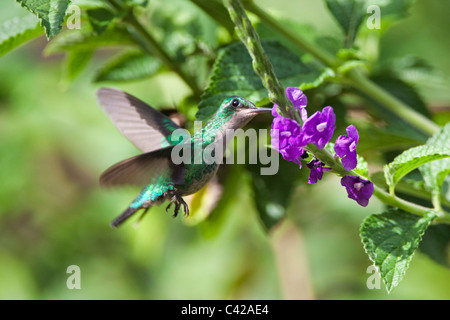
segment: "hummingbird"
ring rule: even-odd
[[[169,118],[137,98],[121,90],[110,88],[100,88],[97,92],[98,103],[123,135],[131,141],[143,153],[120,162],[107,169],[100,177],[100,186],[109,187],[129,185],[136,185],[142,188],[140,192],[124,212],[111,222],[111,227],[117,227],[139,210],[143,209],[142,218],[150,207],[170,201],[166,211],[175,203],[174,217],[176,217],[182,205],[185,215],[189,215],[189,207],[182,197],[195,193],[204,187],[215,175],[220,164],[216,161],[194,161],[203,154],[194,150],[218,147],[226,148],[226,143],[231,139],[225,139],[226,135],[234,130],[244,127],[256,114],[272,111],[268,108],[258,108],[251,102],[241,97],[233,96],[226,98],[212,117],[203,127],[187,139],[183,141],[172,141],[173,135],[176,130],[181,128]],[[175,147],[181,143],[186,147],[195,151],[191,153],[191,161],[180,162],[174,161],[172,155]]]

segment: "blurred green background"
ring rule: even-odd
[[[101,55],[96,57],[82,75],[72,83],[62,80],[61,56],[43,57],[41,52],[47,41],[42,37],[0,58],[0,299],[450,299],[450,271],[417,252],[402,283],[389,296],[384,288],[369,290],[366,285],[369,262],[359,238],[359,226],[365,216],[382,211],[382,205],[375,199],[364,209],[349,199],[335,176],[326,176],[324,181],[314,186],[298,186],[289,210],[291,217],[267,235],[258,219],[249,187],[241,185],[216,232],[206,232],[202,226],[188,226],[179,218],[175,219],[161,207],[153,208],[136,229],[129,223],[118,229],[112,229],[108,223],[127,206],[139,190],[99,190],[98,177],[107,167],[139,152],[115,128],[97,105],[94,94],[98,86],[91,83],[92,76],[102,59]],[[450,3],[439,0],[419,0],[412,8],[411,15],[388,30],[382,41],[382,61],[409,54],[425,58],[447,78],[450,74],[450,42],[448,38]],[[156,107],[170,107],[178,104],[189,90],[174,74],[166,73],[148,80],[115,86],[136,96]],[[321,1],[316,0],[278,1],[261,0],[256,3],[299,21],[311,24],[323,33],[332,36],[340,32]],[[450,103],[449,89],[440,91],[424,88],[421,92],[430,106],[448,107]],[[29,14],[13,1],[1,1],[0,6],[0,20],[4,21],[15,15]],[[81,269],[81,290],[68,290],[66,268],[77,264]]]

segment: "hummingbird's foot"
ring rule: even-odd
[[[189,209],[188,205],[181,196],[180,198],[179,196],[179,203],[180,201],[183,206],[183,208],[185,215],[185,216],[189,216]]]
[[[166,208],[166,212],[169,210],[173,202],[172,203],[172,199],[169,204]]]
[[[176,217],[178,214],[180,208],[182,204],[183,206],[183,210],[186,216],[190,215],[189,214],[189,209],[187,204],[181,196],[175,195],[171,198],[169,205],[166,207],[166,211],[168,211],[173,203],[175,203],[175,207],[173,217]]]

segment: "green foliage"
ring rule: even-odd
[[[357,126],[360,137],[360,141],[365,141],[358,146],[358,152],[367,153],[372,151],[383,152],[402,150],[410,148],[421,143],[421,141],[413,137],[404,135],[404,132],[394,129],[390,126],[382,127],[376,126],[372,124],[358,124]]]
[[[161,67],[161,62],[148,54],[138,51],[132,50],[134,51],[128,51],[111,60],[105,66],[104,65],[94,80],[98,82],[105,81],[129,81],[138,80],[155,75]]]
[[[342,29],[345,35],[344,42],[344,46],[348,48],[351,47],[365,18],[368,18],[368,14],[372,14],[371,6],[375,6],[379,7],[380,17],[382,20],[382,26],[383,30],[393,22],[406,16],[414,0],[378,0],[374,1],[362,0],[325,0],[328,8]]]
[[[62,33],[47,45],[45,52],[47,54],[51,54],[75,50],[93,50],[99,47],[126,45],[135,45],[135,43],[126,31],[120,28],[111,28],[99,35],[87,29],[83,29],[79,30],[73,30]]]
[[[436,225],[431,225],[427,230],[422,239],[419,245],[419,250],[423,252],[436,262],[450,269],[450,225],[446,224],[438,224]]]
[[[395,76],[387,74],[376,74],[371,77],[373,82],[397,98],[405,103],[411,108],[428,118],[430,117],[430,113],[422,99],[413,86],[399,79]],[[402,116],[397,115],[388,109],[381,103],[370,98],[369,99],[372,107],[370,110],[376,118],[384,120],[389,126],[390,131],[410,139],[412,138],[421,142],[425,142],[426,136],[424,133],[409,125]]]
[[[34,14],[40,19],[41,25],[45,28],[46,34],[49,39],[53,37],[59,33],[62,27],[65,17],[65,15],[70,3],[70,0],[15,0],[18,2],[24,7]]]
[[[93,54],[93,50],[73,50],[68,52],[66,56],[66,73],[67,79],[72,80],[76,78],[83,70],[90,61]]]
[[[361,226],[361,238],[366,252],[377,268],[386,286],[388,293],[399,284],[408,268],[412,257],[419,244],[422,236],[430,224],[436,217],[435,213],[430,213],[423,217],[417,216],[406,212],[390,210],[381,214],[372,215],[366,218]]]
[[[212,70],[208,86],[205,91],[199,104],[199,110],[196,116],[202,120],[209,118],[216,110],[220,105],[224,98],[234,95],[241,96],[252,101],[257,105],[263,105],[269,102],[265,88],[257,74],[253,71],[251,59],[245,47],[240,43],[236,43],[231,45],[220,51]],[[271,41],[263,42],[263,46],[274,67],[277,76],[285,87],[291,86],[300,88],[305,90],[319,86],[324,80],[332,76],[329,69],[321,70],[312,65],[304,63],[294,54],[278,42]]]
[[[359,155],[357,155],[357,167],[353,170],[356,172],[360,175],[364,176],[365,177],[369,177],[368,165],[367,161],[365,161],[363,157]]]
[[[132,6],[131,7],[135,6],[139,6],[146,7],[148,5],[149,1],[150,0],[121,0],[121,2],[128,6]]]
[[[89,22],[93,28],[96,34],[100,34],[104,32],[111,24],[112,23],[114,18],[116,18],[116,14],[110,10],[105,8],[97,8],[95,9],[87,10],[87,14]]]
[[[440,56],[434,50],[447,39],[430,25],[428,11],[437,13],[431,1],[419,0],[414,15],[423,15],[426,24],[409,19],[398,25],[403,34],[392,28],[391,51],[387,52],[386,28],[407,15],[414,0],[326,0],[326,6],[344,35],[337,35],[319,15],[316,2],[294,1],[280,11],[275,2],[268,8],[261,8],[253,1],[221,0],[17,0],[33,15],[14,5],[27,16],[2,23],[0,27],[0,56],[45,33],[51,40],[44,50],[45,54],[65,53],[65,75],[68,80],[83,79],[61,94],[53,75],[53,65],[61,56],[55,55],[39,68],[40,42],[15,57],[7,56],[1,71],[6,73],[0,80],[0,147],[1,212],[0,230],[2,234],[0,255],[2,288],[8,273],[16,275],[6,281],[8,288],[30,279],[32,296],[59,297],[50,287],[61,288],[60,283],[47,283],[61,273],[61,266],[79,259],[94,260],[96,265],[87,264],[90,270],[98,268],[101,280],[85,280],[107,297],[114,296],[106,283],[126,297],[251,297],[248,287],[258,299],[266,291],[270,299],[284,297],[275,278],[294,280],[300,277],[297,268],[292,279],[283,268],[295,266],[291,251],[291,234],[282,234],[289,242],[285,249],[272,246],[273,235],[284,228],[275,228],[285,218],[296,222],[306,237],[308,263],[311,267],[313,285],[318,297],[349,297],[344,289],[335,295],[336,288],[348,288],[359,297],[379,297],[375,292],[359,291],[361,280],[353,277],[367,262],[357,242],[336,244],[341,234],[347,237],[360,221],[362,207],[346,207],[345,191],[336,179],[327,179],[333,173],[348,174],[334,156],[333,144],[311,153],[306,162],[316,158],[334,169],[326,172],[322,181],[315,186],[297,185],[308,178],[309,170],[279,158],[279,173],[262,177],[259,165],[221,165],[216,179],[190,199],[191,216],[166,223],[162,208],[153,208],[138,230],[109,232],[105,222],[129,200],[129,196],[108,198],[108,194],[95,191],[100,170],[133,149],[120,149],[120,142],[107,143],[111,137],[102,135],[104,120],[95,120],[93,85],[86,78],[95,82],[111,82],[157,106],[177,105],[177,109],[166,112],[189,128],[195,117],[205,121],[215,112],[225,97],[238,94],[260,106],[277,103],[283,113],[300,122],[299,114],[291,109],[284,93],[285,87],[292,86],[307,91],[309,116],[328,105],[333,106],[336,116],[335,138],[352,122],[359,129],[358,164],[353,173],[375,183],[374,196],[392,208],[383,213],[366,218],[361,227],[361,237],[367,253],[379,270],[389,292],[401,281],[417,247],[435,262],[448,267],[450,263],[450,228],[444,222],[450,222],[450,123],[450,114],[446,107],[450,100],[445,79],[449,69],[446,48]],[[61,30],[69,2],[82,8],[81,30]],[[426,267],[418,271],[421,288],[444,286],[438,281],[432,284],[421,279],[445,272],[425,263]],[[366,28],[372,4],[381,9],[381,31]],[[333,274],[329,267],[336,259],[353,267],[352,277]],[[217,278],[218,269],[225,289],[209,288],[206,279]],[[249,124],[269,128],[271,120],[270,116],[257,118]],[[299,19],[303,12],[313,15],[318,28]],[[431,58],[436,68],[424,58],[401,54],[405,46],[411,52]],[[113,265],[111,276],[118,279],[118,285],[106,279],[105,265]],[[419,30],[414,41],[403,41],[411,31],[411,25]],[[429,29],[435,31],[437,40],[420,38]],[[415,292],[405,280],[405,292]],[[43,234],[49,235],[50,241],[40,242]],[[384,165],[384,172],[369,172]],[[211,248],[207,254],[200,253],[209,244]],[[427,298],[435,291],[423,289]],[[44,264],[39,263],[43,254],[48,258]],[[379,204],[371,200],[368,209]],[[33,248],[21,256],[23,248]],[[80,123],[90,124],[80,130]],[[394,160],[385,166],[386,158]],[[28,265],[39,267],[30,271]]]
[[[365,13],[366,5],[365,0],[326,0],[327,7],[333,15],[343,30],[345,35],[345,46],[349,48],[352,44],[357,34],[359,27],[362,22],[366,12]]]
[[[422,173],[427,190],[431,192],[440,192],[443,183],[445,178],[450,174],[450,159],[443,159],[441,160],[435,161],[426,164],[420,168],[421,173]],[[450,135],[450,123],[444,127],[437,133],[427,141],[426,145],[439,149],[445,149],[449,147]]]
[[[222,4],[221,1],[215,0],[189,0],[191,1],[200,8],[212,18],[218,22],[221,25],[226,28],[231,35],[234,29],[234,25],[231,20],[227,11]]]
[[[390,163],[384,167],[386,181],[392,193],[397,182],[404,176],[413,170],[429,162],[450,157],[450,149],[446,148],[437,148],[433,146],[426,145],[422,146],[416,147],[407,150],[398,156]]]
[[[35,17],[30,15],[28,15],[22,18],[17,18],[17,17],[3,23],[0,27],[0,56],[5,54],[17,47],[29,41],[42,34],[43,31]]]
[[[298,165],[284,161],[280,155],[279,158],[279,169],[277,175],[261,175],[261,167],[258,165],[246,165],[250,175],[252,189],[255,201],[255,205],[259,215],[260,220],[267,231],[278,224],[286,216],[290,200],[297,181],[291,177],[298,176]]]

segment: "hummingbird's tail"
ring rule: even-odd
[[[121,224],[127,219],[135,213],[139,208],[134,208],[128,207],[123,213],[111,222],[111,226],[113,227],[117,227]]]

